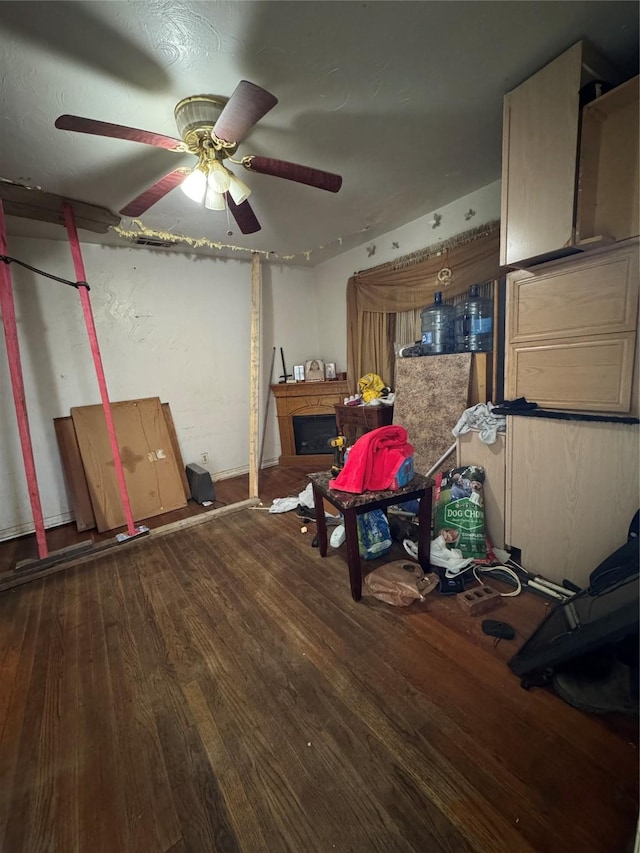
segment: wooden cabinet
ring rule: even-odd
[[[584,107],[582,114],[581,141],[576,219],[576,246],[586,248],[593,243],[620,241],[640,234],[639,219],[640,206],[639,193],[639,139],[638,128],[640,124],[639,107],[639,78],[636,76]]]
[[[588,82],[601,80],[614,84],[620,83],[619,75],[585,42],[579,42],[504,97],[501,236],[500,261],[502,266],[526,265],[547,258],[575,252],[575,207],[580,119],[580,90]]]
[[[565,578],[586,586],[589,575],[605,557],[626,541],[628,526],[640,502],[640,489],[638,484],[639,448],[638,424],[550,419],[540,417],[510,416],[507,420],[507,433],[498,434],[498,441],[491,445],[482,444],[474,430],[457,438],[457,465],[478,464],[485,468],[485,522],[490,541],[499,548],[518,549],[521,565],[560,584]]]
[[[638,507],[640,498],[638,483],[639,449],[638,424],[588,422],[512,416],[507,419],[505,534],[507,547],[520,549],[522,563],[528,570],[560,583],[565,578],[584,586],[590,574],[604,558],[626,542],[629,524]]]
[[[566,578],[583,585],[602,559],[626,541],[628,525],[638,506],[638,424],[616,415],[638,416],[640,378],[637,334],[639,278],[638,231],[638,79],[624,83],[587,44],[581,41],[505,97],[500,262],[517,270],[507,275],[505,341],[505,398],[527,397],[542,408],[568,411],[507,418],[504,535],[506,549],[520,549],[520,561],[530,571],[560,582]],[[580,92],[587,82],[605,81],[617,87],[580,108]],[[592,413],[608,413],[611,422],[596,422]]]
[[[633,410],[634,364],[637,360],[636,328],[638,307],[639,275],[638,240],[633,240],[575,258],[552,262],[536,267],[534,271],[518,271],[507,275],[506,366],[505,398],[512,399],[524,396],[543,407],[573,410],[627,413]]]
[[[335,415],[334,405],[343,402],[344,398],[349,395],[348,382],[341,380],[335,381],[287,383],[272,385],[271,390],[275,395],[281,446],[280,466],[295,465],[303,463],[328,467],[331,461],[331,450],[327,447],[327,454],[311,454],[297,455],[296,448],[293,417],[298,416]]]
[[[334,408],[338,433],[344,435],[348,443],[352,444],[363,434],[378,428],[391,425],[393,421],[394,406],[385,404],[375,406],[365,405],[348,406],[343,404],[337,404]]]

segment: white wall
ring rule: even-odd
[[[115,401],[155,395],[171,405],[184,462],[201,462],[200,453],[209,453],[208,468],[215,479],[248,470],[250,311],[250,261],[228,260],[137,248],[113,248],[84,243],[82,248],[110,397]],[[46,526],[69,520],[69,508],[51,419],[69,414],[69,407],[100,403],[100,399],[77,291],[11,265],[27,402]],[[266,405],[273,346],[278,347],[274,378],[281,372],[279,346],[283,346],[288,366],[319,355],[312,269],[263,263],[261,430]],[[0,539],[33,529],[4,347],[0,343]],[[65,242],[9,238],[9,254],[46,271],[75,280],[69,249]],[[279,445],[274,400],[270,400],[263,461],[277,460]]]
[[[109,390],[112,401],[157,395],[171,406],[184,462],[201,462],[201,452],[209,453],[208,468],[215,480],[248,470],[250,290],[250,262],[135,248],[115,248],[83,243],[83,253]],[[353,273],[413,252],[500,216],[500,184],[499,180],[437,211],[442,218],[439,227],[432,228],[433,213],[368,242],[313,269],[262,263],[263,300],[261,346],[262,367],[260,429],[267,411],[263,465],[277,460],[280,450],[274,401],[268,394],[273,347],[277,348],[272,380],[277,382],[281,371],[280,346],[284,349],[287,368],[315,357],[335,362],[339,371],[346,369],[346,283]],[[51,419],[69,414],[70,407],[100,402],[77,291],[12,265],[12,271],[27,400],[45,521],[48,527],[69,520],[70,512]],[[33,530],[4,348],[0,344],[0,539]],[[9,254],[54,274],[75,279],[69,249],[65,242],[10,238]],[[476,214],[466,221],[469,208]]]
[[[365,242],[360,246],[315,267],[315,295],[319,319],[330,317],[330,322],[324,319],[319,330],[320,344],[323,351],[334,353],[339,370],[346,370],[346,287],[348,279],[357,271],[368,269],[438,243],[467,230],[500,218],[500,195],[501,181],[496,181],[439,209],[382,236]],[[441,215],[440,225],[433,227],[434,213]],[[474,215],[467,220],[464,215],[470,210],[476,211]],[[369,254],[374,246],[375,254]]]

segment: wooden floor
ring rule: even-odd
[[[126,545],[83,564],[0,594],[0,850],[4,853],[85,853],[249,851],[363,851],[449,851],[626,852],[635,830],[637,795],[637,741],[619,721],[580,713],[546,690],[524,691],[505,663],[518,645],[503,641],[497,646],[448,598],[432,593],[427,602],[403,610],[366,597],[358,605],[351,600],[345,562],[340,550],[322,560],[294,514],[245,509],[187,530]],[[528,594],[507,602],[499,615],[519,628],[521,641],[543,616],[545,602]],[[303,469],[263,477],[264,500],[300,492],[306,484]]]

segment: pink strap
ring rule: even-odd
[[[133,536],[136,533],[122,465],[117,437],[113,420],[97,335],[87,286],[78,286],[86,326],[89,339],[110,441],[120,493],[122,505],[124,512],[129,536]],[[71,205],[66,203],[62,206],[77,280],[81,282],[86,282],[86,275],[72,209]]]
[[[39,559],[47,558],[48,552],[43,517],[30,433],[22,371],[11,278],[8,264],[0,261],[0,309],[2,316],[15,409],[33,519],[35,528]],[[7,245],[3,204],[0,199],[0,253],[7,256]]]

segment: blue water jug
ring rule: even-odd
[[[480,296],[478,285],[472,285],[466,300],[456,306],[456,352],[475,351],[483,352],[491,351],[493,347],[493,303],[492,299]]]
[[[434,303],[421,311],[421,324],[422,336],[421,341],[425,354],[433,354],[450,353],[455,351],[455,307],[442,302],[442,292],[438,291],[434,295]]]

